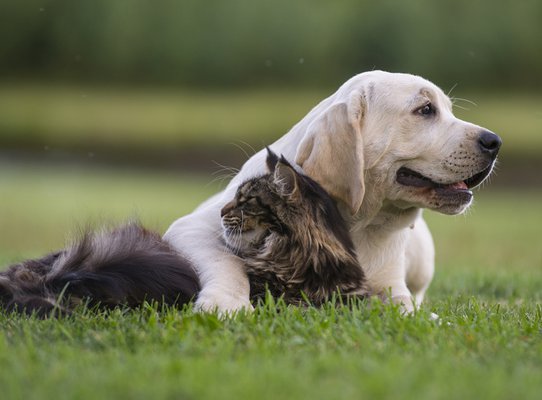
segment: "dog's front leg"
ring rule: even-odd
[[[385,302],[390,301],[395,304],[399,305],[403,314],[410,314],[414,312],[417,306],[414,298],[411,293],[407,287],[405,282],[399,280],[395,282],[387,282],[388,287],[383,287],[377,292],[380,296]]]
[[[354,239],[357,245],[356,248],[360,264],[365,272],[370,293],[381,298],[385,301],[392,301],[393,303],[400,304],[405,314],[412,313],[416,308],[415,300],[406,283],[407,274],[406,245],[406,239],[409,233],[405,230],[399,230],[391,233],[377,230],[372,232],[366,232],[354,233]]]
[[[432,237],[427,225],[423,219],[420,217],[412,227],[407,243],[406,250],[406,281],[409,289],[415,298],[416,303],[419,307],[422,304],[425,294],[433,278],[435,266],[435,252]]]
[[[200,264],[198,269],[202,287],[195,304],[197,310],[207,312],[217,312],[222,315],[230,314],[240,310],[250,311],[254,309],[249,300],[249,295],[250,291],[249,282],[244,270],[243,266],[238,258],[222,253],[212,260],[208,259],[204,264]]]
[[[241,309],[252,310],[249,298],[250,289],[248,278],[241,260],[226,249],[221,239],[221,230],[219,218],[219,206],[212,205],[197,210],[190,214],[175,221],[165,234],[163,238],[173,245],[179,252],[190,260],[198,275],[202,289],[198,295],[196,302],[196,309],[207,312],[217,312],[223,315],[232,313]]]

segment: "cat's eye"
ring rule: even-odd
[[[239,206],[240,205],[258,206],[258,202],[256,198],[254,197],[242,197],[238,199]]]

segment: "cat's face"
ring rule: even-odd
[[[261,240],[263,236],[267,234],[274,224],[273,218],[274,214],[271,209],[278,199],[268,188],[267,176],[250,180],[244,183],[239,187],[233,200],[224,206],[221,212],[222,220],[223,234],[227,244],[234,252],[242,252]]]
[[[279,160],[274,153],[269,152],[267,162],[270,173],[247,181],[240,185],[233,200],[224,206],[221,212],[223,232],[223,236],[229,248],[240,254],[261,242],[263,238],[273,231],[287,234],[299,214],[304,209],[303,198],[299,185],[303,183],[303,177],[284,159]]]

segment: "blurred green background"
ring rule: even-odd
[[[162,231],[177,217],[184,214],[226,183],[230,167],[239,167],[250,154],[284,134],[314,106],[352,75],[366,70],[377,69],[418,74],[430,79],[456,98],[456,115],[491,129],[502,136],[504,144],[497,172],[467,219],[432,216],[441,265],[464,265],[466,254],[474,254],[477,267],[542,269],[541,230],[542,216],[542,103],[541,86],[542,56],[542,2],[535,0],[511,1],[468,0],[354,1],[164,0],[3,0],[0,4],[0,261],[4,263],[60,247],[77,224],[138,216],[147,224]],[[495,254],[495,244],[511,240]]]

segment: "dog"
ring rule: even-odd
[[[426,208],[448,215],[461,214],[470,206],[473,196],[471,189],[481,184],[492,172],[501,143],[499,136],[484,128],[456,118],[452,112],[452,102],[436,85],[418,76],[380,71],[370,71],[355,76],[343,84],[338,90],[315,107],[287,133],[270,146],[273,151],[284,156],[327,190],[337,202],[350,227],[351,235],[371,293],[389,298],[403,307],[405,312],[413,312],[421,303],[434,274],[434,247],[431,234],[422,217],[422,210]],[[223,191],[206,201],[190,214],[175,221],[163,237],[195,265],[202,287],[195,306],[201,310],[228,313],[243,309],[251,309],[248,280],[240,259],[228,252],[220,238],[220,209],[232,199],[239,184],[251,177],[265,173],[266,151],[262,150],[251,157]]]

